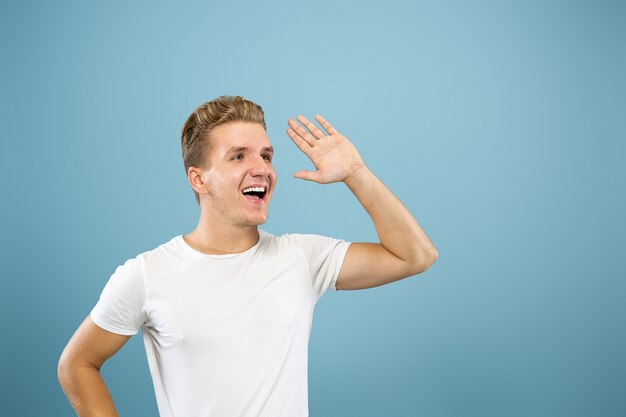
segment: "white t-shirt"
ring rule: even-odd
[[[337,277],[350,242],[317,235],[291,234],[275,236],[259,229],[260,240],[251,248],[239,254],[208,255],[191,248],[180,235],[150,251],[145,252],[117,267],[104,288],[98,302],[90,313],[91,319],[101,328],[121,335],[135,335],[141,328],[160,417],[308,417],[308,345],[315,303],[329,287],[335,288]]]

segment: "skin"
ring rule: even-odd
[[[183,238],[193,248],[206,254],[223,254],[243,252],[253,246],[259,239],[257,226],[266,222],[268,215],[268,208],[276,182],[276,174],[271,162],[273,155],[270,142],[265,130],[260,124],[247,122],[230,122],[216,127],[211,131],[210,138],[212,146],[209,156],[209,168],[205,169],[190,167],[188,171],[188,181],[199,195],[200,205],[200,217],[197,227]],[[267,192],[263,204],[251,204],[241,191],[246,187],[255,184],[268,184]]]
[[[364,289],[382,285],[423,272],[431,266],[438,257],[438,253],[431,241],[410,213],[382,182],[368,169],[353,144],[320,115],[315,117],[325,131],[318,128],[304,116],[298,115],[297,120],[289,119],[287,133],[294,143],[311,161],[315,167],[316,171],[297,171],[295,177],[323,184],[342,181],[347,185],[373,220],[380,242],[356,242],[351,244],[347,252],[337,279],[336,288],[340,290]]]
[[[367,167],[353,144],[320,115],[315,118],[325,130],[322,131],[301,114],[296,120],[289,118],[286,132],[293,142],[313,163],[315,171],[297,171],[293,177],[323,184],[343,181],[354,194],[373,220],[380,242],[355,242],[350,245],[336,283],[336,289],[363,289],[382,285],[423,272],[433,264],[438,256],[437,250],[411,214],[389,190]],[[271,145],[264,129],[259,124],[244,122],[233,122],[219,126],[213,130],[211,138],[214,147],[210,157],[210,168],[206,170],[189,167],[188,180],[200,197],[201,214],[197,228],[183,238],[195,250],[210,254],[238,253],[247,250],[258,241],[258,226],[267,220],[267,211],[276,180],[276,175],[269,161],[262,159]],[[260,207],[251,208],[241,193],[243,186],[257,182],[270,184],[269,193],[266,197],[267,203]],[[233,161],[232,147],[247,147],[240,160]]]
[[[98,326],[87,316],[69,341],[60,358],[57,371],[59,382],[64,392],[78,416],[83,417],[118,417],[111,395],[101,375],[100,370],[105,361],[118,352],[131,336],[123,336],[106,331]]]
[[[368,169],[353,144],[321,116],[314,117],[322,125],[324,132],[303,116],[288,120],[287,134],[298,148],[309,158],[315,167],[314,171],[297,171],[293,177],[322,184],[344,182],[371,217],[381,242],[354,242],[349,246],[335,286],[340,290],[364,289],[382,285],[423,272],[433,264],[438,256],[437,250],[411,214],[378,178]],[[209,254],[239,253],[252,247],[259,239],[258,226],[267,220],[269,205],[277,179],[271,163],[270,141],[262,125],[246,122],[231,122],[214,128],[211,135],[212,145],[207,168],[189,167],[188,181],[200,197],[200,217],[197,227],[183,238],[194,249]],[[128,341],[131,337],[114,334],[100,328],[87,316],[68,343],[61,356],[58,366],[59,382],[79,417],[100,416],[118,416],[112,399],[100,373],[100,367]],[[268,192],[262,204],[251,203],[240,191],[252,184],[266,184]],[[233,146],[246,148],[237,152],[232,151]]]

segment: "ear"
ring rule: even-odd
[[[206,176],[207,172],[201,168],[193,167],[189,167],[188,172],[188,181],[193,189],[200,195],[208,194]]]

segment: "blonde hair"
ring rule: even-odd
[[[261,106],[240,96],[220,96],[197,107],[188,118],[182,127],[181,136],[182,156],[186,175],[190,166],[206,169],[208,165],[210,146],[210,133],[213,128],[219,125],[235,121],[244,121],[258,123],[266,130],[263,110]],[[199,204],[199,194],[193,189],[197,203]]]

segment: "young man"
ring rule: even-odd
[[[315,235],[291,234],[274,236],[257,227],[265,222],[277,178],[272,165],[273,149],[267,135],[262,107],[240,97],[223,96],[197,107],[183,126],[181,142],[186,175],[201,208],[197,228],[185,236],[179,235],[154,249],[130,259],[116,269],[103,290],[99,300],[69,342],[60,358],[58,372],[61,386],[79,416],[117,416],[114,404],[99,371],[103,363],[118,351],[129,338],[141,329],[161,417],[225,416],[288,417],[308,416],[307,355],[314,305],[327,289],[345,290],[371,288],[424,272],[437,258],[437,251],[416,221],[395,196],[369,171],[353,144],[321,116],[315,116],[325,133],[303,116],[288,121],[287,133],[298,148],[313,161],[316,171],[299,171],[293,176],[322,184],[343,181],[373,219],[381,243],[356,243]]]

